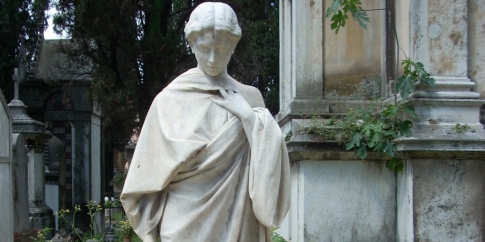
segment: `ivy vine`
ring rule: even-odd
[[[416,119],[418,117],[413,107],[407,104],[406,101],[410,94],[415,91],[415,86],[418,82],[424,85],[434,87],[436,82],[425,69],[423,64],[419,62],[415,62],[409,59],[405,59],[401,63],[404,70],[402,75],[398,79],[396,86],[396,94],[399,93],[402,99],[400,102],[396,102],[379,108],[375,101],[367,107],[354,110],[351,108],[347,114],[339,118],[328,119],[324,122],[314,122],[314,124],[299,131],[303,131],[319,135],[327,139],[335,140],[345,145],[346,150],[354,150],[357,156],[362,159],[367,158],[367,151],[371,150],[379,154],[386,154],[392,158],[385,165],[392,170],[402,170],[404,166],[403,162],[396,156],[396,145],[394,141],[398,138],[410,136],[413,125],[412,119]],[[361,6],[360,0],[334,0],[330,7],[327,9],[326,18],[331,18],[331,29],[337,33],[340,28],[345,26],[350,12],[355,21],[357,21],[361,27],[366,28],[368,23],[370,22],[366,12]]]

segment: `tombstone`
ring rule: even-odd
[[[3,241],[9,242],[13,241],[14,222],[13,215],[13,197],[12,190],[13,192],[12,175],[12,154],[11,149],[12,123],[12,119],[2,93],[0,91],[0,165],[0,219],[0,234]]]
[[[28,148],[28,185],[29,195],[30,225],[34,229],[41,229],[45,227],[54,228],[54,217],[52,209],[45,204],[45,194],[44,159],[43,151],[46,140],[50,138],[51,134],[44,131],[44,125],[41,123],[30,118],[26,113],[26,106],[19,100],[13,100],[8,104],[13,118],[13,131],[24,135]]]
[[[29,211],[28,188],[28,160],[26,143],[22,134],[13,133],[12,137],[13,141],[12,152],[13,178],[14,210],[14,241],[28,241],[37,234],[36,230],[31,230],[29,222]]]
[[[65,157],[64,146],[61,140],[54,135],[46,144],[45,149],[45,168],[46,166],[45,175],[45,190],[46,204],[55,211],[58,211],[65,208],[64,206],[65,202],[64,203],[65,195],[64,197],[65,185]],[[58,230],[60,221],[56,220],[56,230]]]
[[[13,157],[12,162],[14,170],[13,174],[14,192],[14,232],[21,233],[29,229],[29,217],[28,194],[28,160],[26,147],[24,139],[22,134],[13,134]]]
[[[103,163],[105,154],[102,144],[102,130],[101,113],[94,102],[86,98],[92,78],[88,75],[69,75],[80,68],[88,70],[89,66],[80,67],[75,63],[71,62],[66,55],[59,52],[57,47],[66,45],[75,44],[75,41],[57,40],[41,40],[39,44],[34,67],[28,72],[32,77],[20,84],[21,86],[19,95],[21,100],[28,106],[28,114],[33,119],[41,121],[52,134],[61,140],[64,146],[65,159],[64,196],[60,193],[62,200],[58,207],[73,210],[74,204],[82,205],[91,200],[101,201],[104,196],[104,179],[103,172],[105,168]],[[89,217],[85,218],[77,214],[76,219],[76,225],[83,229],[89,225]],[[60,85],[49,85],[48,81],[55,81]],[[48,171],[46,181],[52,181]],[[100,215],[99,220],[98,224],[102,224]],[[74,81],[75,85],[71,85]]]
[[[12,129],[14,133],[20,133],[24,136],[28,149],[27,153],[29,161],[28,164],[28,180],[30,227],[37,230],[47,227],[54,228],[54,215],[52,209],[45,204],[45,198],[44,155],[43,151],[45,142],[52,136],[49,132],[45,132],[45,127],[42,123],[31,118],[27,113],[27,108],[19,98],[19,83],[26,81],[25,58],[25,49],[22,45],[20,52],[20,59],[19,68],[15,68],[14,74],[12,77],[15,82],[15,88],[14,99],[8,105],[12,118]],[[47,235],[49,239],[53,236],[53,231]]]

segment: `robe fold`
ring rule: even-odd
[[[133,228],[140,238],[146,242],[154,241],[159,232],[162,242],[199,241],[230,242],[234,241],[255,242],[271,242],[270,229],[278,227],[284,218],[289,208],[290,198],[290,173],[288,156],[285,143],[279,127],[267,109],[261,108],[253,108],[256,118],[250,147],[241,121],[227,110],[212,102],[210,98],[217,94],[219,89],[239,91],[235,80],[218,80],[194,68],[179,76],[159,94],[153,101],[140,134],[121,197],[121,201]]]

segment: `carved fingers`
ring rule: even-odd
[[[253,112],[249,104],[248,103],[241,94],[237,93],[232,90],[227,90],[221,89],[218,91],[222,94],[222,98],[218,98],[214,97],[211,98],[212,102],[226,109],[241,119],[243,119],[251,115]]]

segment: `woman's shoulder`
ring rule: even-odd
[[[259,107],[265,108],[264,100],[261,93],[260,92],[257,88],[247,85],[238,82],[237,85],[241,94],[246,100],[252,108]]]

